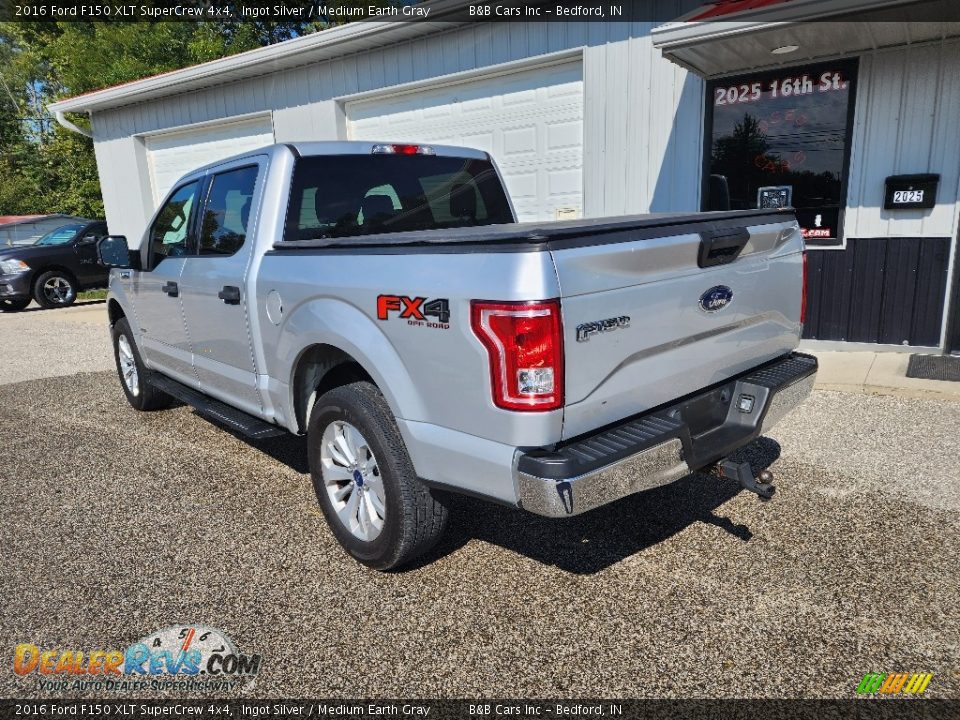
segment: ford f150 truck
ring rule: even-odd
[[[165,408],[175,397],[227,426],[257,439],[285,432],[307,435],[309,466],[318,499],[336,538],[355,559],[377,569],[395,568],[424,552],[437,540],[447,520],[446,491],[468,493],[549,517],[572,516],[718,463],[748,489],[769,496],[770,484],[727,456],[768,429],[810,392],[817,367],[815,358],[795,353],[803,323],[805,260],[801,233],[791,211],[746,211],[518,224],[494,162],[485,152],[455,147],[336,142],[275,145],[197,170],[175,184],[134,251],[123,237],[111,236],[99,242],[100,261],[112,268],[108,305],[117,366],[125,396],[138,411]]]

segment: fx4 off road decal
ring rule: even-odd
[[[394,315],[406,320],[409,325],[419,326],[440,329],[449,329],[450,312],[449,305],[449,300],[444,298],[432,299],[394,295],[380,295],[377,299],[377,318],[382,321],[389,320]]]

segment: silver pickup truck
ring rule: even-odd
[[[804,241],[791,211],[746,211],[518,224],[494,162],[485,152],[453,147],[337,142],[275,145],[197,170],[175,184],[134,251],[120,235],[100,241],[100,261],[112,268],[108,307],[118,371],[127,400],[138,410],[161,409],[177,398],[224,425],[257,439],[287,432],[306,435],[311,475],[320,504],[336,538],[355,559],[379,570],[403,565],[435,544],[447,521],[446,492],[462,492],[554,518],[574,515],[719,463],[723,472],[764,497],[773,492],[767,476],[726,458],[769,428],[810,393],[817,367],[815,358],[795,353],[803,321],[805,285]]]

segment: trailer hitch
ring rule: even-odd
[[[725,478],[736,481],[745,489],[758,495],[761,500],[770,500],[777,489],[772,485],[773,475],[769,470],[763,470],[755,475],[749,462],[737,462],[729,459],[723,459],[719,464],[720,475]]]

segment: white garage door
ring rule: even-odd
[[[237,121],[221,123],[167,133],[146,136],[146,146],[154,201],[157,205],[180,177],[199,167],[250,150],[256,149],[274,143],[272,125],[269,115]]]
[[[373,100],[355,101],[347,105],[348,131],[350,139],[447,144],[474,147],[491,153],[501,169],[520,220],[553,220],[559,215],[578,216],[582,214],[583,85],[581,64],[577,62],[541,68]]]

